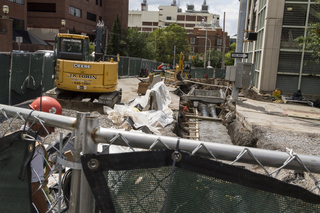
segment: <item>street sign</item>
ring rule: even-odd
[[[240,58],[247,59],[248,58],[248,54],[247,53],[243,53],[231,52],[231,58]]]

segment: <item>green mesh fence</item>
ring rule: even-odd
[[[12,70],[11,83],[11,89],[20,95],[22,95],[24,94],[28,84],[29,66],[30,58],[30,54],[13,54]]]
[[[0,207],[0,212],[7,213],[24,213],[31,212],[32,203],[31,194],[31,178],[30,161],[33,155],[34,146],[35,142],[30,140],[22,140],[22,132],[20,131],[4,137],[0,139]],[[23,179],[19,179],[18,177],[23,177]]]
[[[0,94],[0,103],[3,104],[8,104],[9,100],[9,78],[10,60],[10,55],[8,55],[0,54],[0,62],[1,60],[0,67],[0,84],[2,88],[1,87]]]
[[[173,162],[172,158],[174,151],[168,150],[166,151],[156,151],[125,153],[119,154],[87,155],[81,157],[84,172],[95,198],[97,205],[101,212],[198,212],[204,213],[211,212],[313,212],[320,212],[320,197],[302,188],[282,182],[276,179],[255,173],[244,169],[196,156],[191,156],[187,153],[181,153],[181,159],[176,162],[173,172],[171,188],[167,197],[170,182],[170,178]]]

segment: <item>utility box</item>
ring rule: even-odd
[[[236,74],[235,87],[238,88],[248,88],[252,85],[254,72],[254,65],[255,64],[251,63],[240,62],[236,64]]]
[[[226,73],[225,80],[230,81],[235,81],[236,79],[236,67],[234,66],[227,66],[226,69]]]

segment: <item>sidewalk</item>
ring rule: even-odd
[[[255,100],[244,98],[239,99],[236,107],[238,115],[241,115],[248,124],[252,126],[255,125],[270,127],[283,130],[292,131],[296,131],[310,133],[320,133],[320,108],[317,108],[309,106],[290,104],[282,104],[270,102],[255,101]]]

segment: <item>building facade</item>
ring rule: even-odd
[[[151,32],[159,28],[164,28],[174,23],[186,29],[189,42],[191,49],[191,53],[205,53],[205,39],[201,38],[207,36],[207,51],[209,50],[211,42],[211,48],[214,48],[219,51],[223,49],[223,33],[219,23],[220,15],[214,14],[208,12],[208,6],[204,0],[201,11],[197,11],[194,9],[194,5],[188,5],[184,13],[177,5],[175,0],[171,5],[161,5],[158,7],[159,11],[148,11],[148,5],[146,0],[144,0],[141,6],[141,11],[129,11],[128,20],[128,27],[131,28],[137,29],[142,32]],[[226,47],[226,52],[228,52],[229,37],[225,31]]]
[[[117,15],[119,16],[120,22],[123,29],[127,29],[128,25],[128,14],[129,0],[119,0],[115,1],[107,0],[80,0],[76,1],[68,0],[60,1],[62,0],[0,0],[0,6],[7,5],[9,6],[10,10],[8,17],[13,20],[13,29],[26,30],[36,36],[48,43],[53,44],[54,42],[55,35],[63,30],[64,32],[85,34],[89,36],[93,42],[95,36],[93,32],[96,28],[96,25],[99,20],[104,21],[105,25],[110,31]],[[62,29],[61,20],[65,20],[66,24]]]
[[[258,32],[257,41],[253,42],[245,42],[244,47],[244,52],[250,53],[247,62],[255,62],[255,68],[254,85],[259,91],[266,92],[270,92],[276,89],[280,89],[285,94],[292,94],[300,90],[304,96],[320,96],[320,66],[312,63],[311,51],[305,50],[304,45],[300,46],[294,41],[297,37],[306,35],[308,26],[310,22],[319,22],[320,18],[316,14],[320,12],[320,5],[316,4],[313,0],[299,0],[295,1],[281,0],[248,0],[247,6],[246,29],[248,31]]]
[[[225,52],[226,54],[229,50],[229,39],[230,39],[226,32],[223,32],[221,28],[212,28],[198,27],[194,27],[193,31],[187,35],[190,44],[191,50],[190,54],[191,53],[201,53],[205,52],[205,39],[207,34],[207,51],[211,49],[215,49],[217,51],[223,51],[223,45],[225,45]],[[223,42],[225,38],[225,43],[223,43]]]

